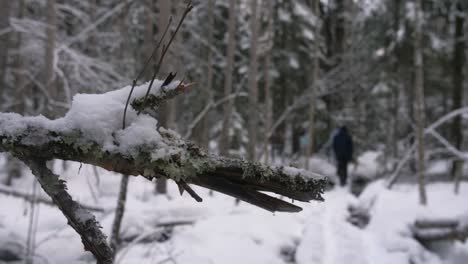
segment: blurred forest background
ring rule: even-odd
[[[426,203],[425,182],[430,181],[456,181],[456,192],[467,175],[463,161],[468,158],[467,109],[468,85],[466,57],[468,34],[468,1],[463,0],[204,0],[198,0],[183,24],[159,77],[163,79],[171,72],[177,72],[177,78],[197,83],[189,92],[165,104],[159,114],[159,123],[212,152],[272,164],[281,164],[315,170],[313,156],[327,161],[327,144],[334,129],[344,125],[348,127],[354,141],[356,158],[369,151],[378,152],[377,168],[371,179],[388,178],[392,186],[399,176],[401,181],[419,184],[419,202]],[[76,93],[101,93],[130,85],[144,65],[167,25],[172,20],[169,30],[173,32],[186,4],[183,0],[140,0],[132,1],[110,0],[0,0],[0,112],[15,112],[25,115],[44,115],[50,118],[59,118],[67,112]],[[1,181],[8,187],[25,173],[22,164],[7,155]],[[440,161],[447,165],[445,169],[431,176],[424,175],[430,166]],[[160,180],[156,193],[167,193],[167,183]],[[143,81],[149,81],[152,73],[148,70]]]
[[[382,151],[387,161],[399,160],[410,143],[417,122],[413,106],[417,97],[414,81],[417,69],[413,59],[416,52],[421,52],[425,124],[430,124],[447,113],[465,104],[466,71],[465,56],[467,4],[463,1],[422,1],[423,20],[419,47],[415,43],[415,1],[348,1],[344,0],[316,1],[212,1],[195,1],[195,8],[186,20],[170,54],[170,63],[161,74],[162,78],[170,71],[178,72],[178,77],[198,83],[192,92],[167,104],[161,114],[160,122],[206,148],[210,146],[222,154],[246,156],[250,159],[267,161],[275,158],[298,159],[299,152],[308,155],[321,151],[334,127],[345,124],[350,128],[359,153],[371,149]],[[2,0],[0,12],[0,110],[33,115],[41,114],[57,118],[67,111],[74,93],[100,93],[130,84],[144,64],[157,40],[171,17],[178,18],[185,5],[184,1],[129,1],[95,0],[91,1],[27,0],[12,1]],[[440,133],[459,149],[463,146],[463,123],[459,116],[441,128]],[[450,153],[438,150],[437,142],[428,139],[425,144],[429,152],[427,158],[451,157]],[[309,140],[300,140],[306,133]]]

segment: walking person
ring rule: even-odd
[[[332,143],[333,151],[335,155],[337,168],[337,173],[339,177],[340,183],[341,186],[345,186],[347,182],[348,174],[348,163],[352,161],[353,148],[353,144],[352,139],[350,135],[346,126],[343,126],[339,128],[338,132],[334,135]]]

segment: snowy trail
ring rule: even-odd
[[[363,234],[360,230],[346,222],[347,212],[347,207],[350,200],[354,199],[345,189],[338,189],[326,194],[326,202],[319,205],[315,205],[308,210],[309,216],[306,221],[302,240],[297,249],[296,258],[298,264],[321,264],[356,263],[363,264],[367,263],[367,256],[364,245],[364,239]]]

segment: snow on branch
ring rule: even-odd
[[[301,211],[300,207],[262,193],[261,191],[273,192],[299,201],[321,200],[326,179],[302,170],[278,167],[270,167],[238,159],[231,159],[206,153],[190,142],[183,139],[176,133],[159,126],[157,120],[149,114],[161,102],[181,93],[191,86],[176,81],[164,86],[162,81],[156,80],[154,86],[159,88],[153,90],[145,101],[144,97],[148,84],[135,87],[126,119],[128,125],[122,130],[121,121],[130,87],[102,94],[79,94],[74,97],[71,108],[63,118],[50,120],[42,116],[36,117],[26,117],[11,113],[0,113],[0,151],[9,152],[18,157],[33,157],[45,160],[57,159],[70,160],[99,166],[108,170],[135,176],[141,175],[150,180],[161,177],[171,179],[183,186],[187,184],[195,184],[225,193],[270,211],[283,211],[294,212]]]
[[[64,183],[46,167],[46,161],[56,159],[75,161],[89,164],[126,175],[142,176],[150,180],[161,177],[172,179],[179,185],[181,192],[186,191],[198,201],[202,200],[188,184],[193,184],[224,193],[269,211],[298,212],[303,210],[298,206],[263,193],[271,192],[304,202],[315,200],[323,200],[322,196],[327,178],[300,169],[281,167],[271,167],[239,159],[231,159],[207,153],[182,138],[176,133],[159,126],[158,120],[150,115],[161,102],[181,93],[191,86],[178,82],[172,82],[166,85],[164,81],[154,80],[155,88],[146,98],[147,84],[135,87],[127,87],[103,94],[79,94],[74,96],[71,108],[64,117],[54,120],[50,120],[42,116],[26,117],[13,113],[0,113],[0,152],[8,152],[26,163],[31,169],[44,190],[67,218],[69,223],[80,235],[86,250],[90,250],[100,263],[111,263],[113,256],[110,248],[94,217],[71,198]],[[126,120],[128,125],[122,128],[122,116],[126,107],[127,97],[131,89],[134,89],[127,112]]]

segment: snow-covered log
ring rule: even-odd
[[[422,220],[417,220],[413,227],[413,233],[415,238],[425,244],[432,242],[443,241],[458,241],[465,242],[468,237],[468,223],[464,223],[463,219],[433,219],[431,220],[426,219]]]

